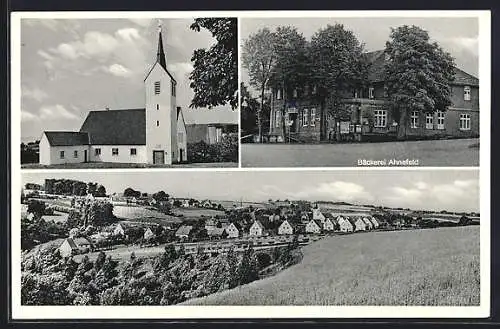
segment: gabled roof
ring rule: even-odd
[[[252,226],[255,225],[259,227],[260,229],[265,230],[265,228],[263,224],[258,220],[256,220],[252,225]]]
[[[88,145],[89,143],[89,137],[87,133],[80,132],[60,131],[45,131],[44,133],[48,141],[51,146],[67,146]]]
[[[188,225],[183,225],[179,227],[175,234],[176,235],[189,235],[192,229],[192,226]]]
[[[104,110],[96,111],[90,111],[80,130],[80,133],[84,132],[88,133],[90,144],[97,145],[146,145],[146,119],[145,108],[139,109]]]
[[[373,82],[383,82],[385,79],[385,57],[384,50],[378,50],[365,53],[363,55],[369,65],[368,70],[368,81]],[[469,74],[458,68],[454,66],[454,72],[455,76],[454,79],[453,84],[464,85],[479,86],[479,79],[473,75]]]
[[[177,83],[175,79],[171,73],[165,68],[160,64],[157,62],[155,62],[149,71],[144,79],[144,81],[145,81],[153,70],[153,68],[157,65],[159,65],[169,76],[173,81],[175,85]]]
[[[310,224],[310,222],[314,222],[319,228],[322,228],[322,225],[320,221],[318,220],[311,219],[309,222]]]
[[[209,236],[222,236],[225,230],[224,228],[218,228],[217,227],[207,230],[208,237]]]
[[[453,83],[456,84],[460,85],[479,86],[479,79],[473,75],[469,74],[462,70],[456,67],[454,69],[454,79]]]

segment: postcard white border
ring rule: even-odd
[[[170,12],[11,12],[11,185],[11,226],[12,286],[11,315],[13,320],[92,319],[191,319],[272,318],[447,318],[484,318],[490,316],[490,182],[491,62],[491,12],[486,10],[479,11],[230,11]],[[114,172],[211,171],[308,171],[322,170],[339,171],[362,170],[480,170],[480,210],[481,214],[480,237],[480,265],[481,291],[480,306],[455,307],[403,306],[194,306],[22,306],[20,302],[20,285],[21,272],[20,265],[20,222],[19,199],[15,196],[20,194],[21,188],[20,149],[21,98],[20,65],[20,22],[22,18],[56,19],[141,18],[173,18],[216,17],[237,17],[239,22],[241,18],[268,17],[437,17],[473,17],[479,20],[479,44],[480,112],[480,167],[407,167],[386,167],[382,168],[362,167],[243,168],[235,168],[111,169]],[[64,172],[104,172],[108,169],[72,169]],[[50,170],[28,169],[21,171],[28,173],[46,173]],[[239,74],[238,84],[242,78]],[[238,64],[241,59],[238,54]]]

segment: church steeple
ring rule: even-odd
[[[158,31],[159,37],[157,55],[157,61],[166,71],[166,59],[163,47],[162,34],[162,29],[161,22],[159,22],[158,27]]]

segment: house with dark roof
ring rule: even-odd
[[[176,80],[167,69],[166,60],[160,27],[158,43],[157,59],[144,80],[145,96],[145,108],[134,109],[100,110],[90,111],[78,132],[70,131],[44,131],[40,141],[40,163],[44,165],[71,163],[98,162],[161,164],[169,164],[187,161],[187,131],[182,109],[176,105]]]
[[[398,124],[394,107],[390,101],[386,90],[384,65],[389,59],[383,49],[363,54],[368,66],[368,76],[364,87],[344,92],[342,104],[338,107],[343,108],[343,117],[335,118],[326,113],[324,118],[320,118],[320,106],[317,95],[317,86],[311,85],[305,85],[285,90],[281,87],[272,89],[271,97],[270,130],[270,137],[279,142],[284,142],[284,124],[290,140],[305,142],[320,141],[321,120],[325,120],[326,130],[325,140],[340,141],[350,140],[361,141],[376,138],[389,138],[397,136]],[[451,105],[444,111],[414,111],[409,114],[406,130],[407,138],[416,138],[431,137],[435,138],[458,137],[479,137],[479,82],[478,78],[456,67],[454,67],[454,78],[450,85],[451,89]]]

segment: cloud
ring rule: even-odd
[[[388,188],[386,192],[382,193],[381,201],[390,206],[417,209],[455,209],[478,209],[479,182],[476,180],[456,180],[451,182],[433,185],[432,182],[418,182],[413,184],[409,187],[399,186]]]
[[[374,199],[372,195],[361,185],[350,182],[338,181],[333,181],[335,182],[322,183],[318,186],[293,194],[297,198],[302,198],[322,200],[356,201],[360,202],[363,201],[370,201]]]
[[[116,35],[124,40],[130,42],[134,42],[132,41],[137,40],[141,39],[141,37],[138,30],[134,28],[126,28],[116,31]]]
[[[43,101],[49,97],[47,93],[36,87],[32,89],[29,88],[25,86],[22,86],[22,90],[21,91],[22,97],[23,97],[35,100],[39,102]]]
[[[132,22],[142,27],[146,27],[150,26],[150,25],[153,21],[153,19],[128,19]]]
[[[145,50],[151,47],[144,47],[149,43],[136,28],[130,27],[125,27],[117,30],[112,34],[95,31],[90,31],[72,41],[63,42],[47,51],[43,50],[38,51],[38,55],[45,60],[44,64],[47,69],[56,69],[59,71],[64,70],[81,75],[88,76],[98,72],[104,72],[119,76],[128,76],[135,74],[143,73],[144,69],[145,55]]]
[[[127,77],[131,75],[132,74],[131,71],[122,65],[121,64],[117,64],[115,63],[106,68],[105,67],[105,71],[110,73],[116,76],[123,77]]]
[[[168,70],[178,76],[185,76],[189,74],[193,71],[194,68],[191,62],[177,62],[179,63],[175,63],[167,64],[167,66]]]
[[[61,43],[54,51],[63,57],[73,60],[78,58],[80,55],[77,50],[75,46],[70,44],[65,43]]]
[[[50,119],[51,120],[55,120],[68,119],[72,120],[79,119],[79,117],[75,114],[69,111],[63,106],[59,104],[55,105],[45,106],[40,107],[40,118],[46,120]]]
[[[37,53],[40,56],[46,60],[49,60],[50,61],[54,59],[54,56],[53,56],[42,50],[38,50]]]
[[[423,192],[417,189],[409,189],[401,187],[394,187],[392,188],[393,196],[397,198],[413,199],[417,199],[421,197]]]
[[[415,183],[415,185],[418,189],[423,190],[428,188],[428,184],[424,182],[420,181],[420,182]]]
[[[23,19],[23,21],[26,25],[31,26],[41,26],[49,29],[53,31],[56,31],[60,25],[60,20],[52,19]]]
[[[24,110],[22,110],[21,113],[21,121],[31,121],[38,120],[38,117],[35,115],[31,113]]]

